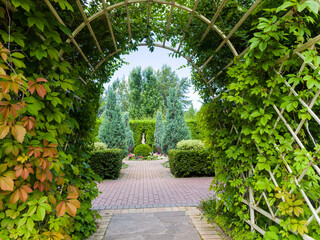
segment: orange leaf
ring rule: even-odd
[[[1,53],[1,57],[6,63],[7,59],[7,54],[3,53]]]
[[[67,213],[73,217],[75,217],[77,211],[77,207],[71,203],[68,202],[67,205]]]
[[[47,92],[44,86],[43,86],[39,84],[38,84],[36,88],[36,90],[39,96],[43,98],[44,98],[47,93]]]
[[[3,90],[3,93],[8,93],[10,89],[11,84],[9,83],[11,82],[5,81],[1,82],[0,83],[0,88],[4,89]],[[1,76],[1,78],[8,78],[6,77],[7,75],[5,76]],[[10,79],[10,78],[8,75],[9,79]]]
[[[14,182],[12,178],[8,176],[0,176],[0,188],[4,191],[13,191],[14,187]]]
[[[49,82],[45,79],[43,78],[39,78],[35,81],[38,82]]]
[[[20,195],[19,193],[20,199],[23,201],[21,202],[25,202],[26,201],[28,197],[28,193],[26,189],[24,188],[20,188]]]
[[[6,137],[10,129],[10,127],[9,126],[1,125],[0,128],[0,139],[2,139]]]
[[[77,196],[79,196],[77,192],[72,192],[68,194],[67,199],[75,199],[79,197]]]
[[[19,192],[20,192],[18,188],[17,190],[12,193],[10,197],[10,204],[13,204],[19,200]]]
[[[80,201],[79,201],[76,199],[69,199],[68,202],[73,205],[77,208],[80,208],[81,204]]]
[[[29,81],[28,84],[28,88],[31,94],[33,94],[36,88],[36,85],[34,81]]]
[[[53,179],[53,176],[50,170],[48,168],[46,171],[47,178],[48,178],[51,183]]]
[[[65,202],[61,202],[61,203],[57,205],[56,209],[58,217],[60,217],[64,215],[66,210],[66,207]]]
[[[23,126],[19,125],[15,125],[11,127],[11,132],[16,139],[21,143],[23,142],[26,132],[26,130]]]

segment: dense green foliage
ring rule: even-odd
[[[0,239],[48,239],[52,237],[70,239],[83,239],[89,237],[96,229],[95,223],[96,211],[91,210],[91,202],[98,194],[96,183],[99,179],[87,165],[88,148],[94,140],[93,128],[104,83],[119,65],[116,59],[106,63],[96,73],[94,81],[90,78],[87,63],[80,55],[70,53],[75,50],[73,46],[65,43],[71,28],[75,28],[75,22],[70,21],[66,27],[60,24],[51,13],[44,1],[16,1],[10,0],[0,2],[0,34],[1,52],[0,69],[1,73],[0,88],[1,111],[0,116],[0,194]],[[72,10],[76,7],[76,3],[59,0],[59,3],[51,2],[62,18],[82,18],[81,14]],[[89,41],[82,44],[83,49],[89,49],[93,55],[97,53],[96,49],[86,47],[92,43]],[[83,38],[90,34],[81,34]],[[97,59],[97,57],[92,56],[91,60]]]
[[[255,36],[249,40],[250,48],[242,60],[228,70],[228,78],[227,91],[200,110],[198,121],[206,130],[206,144],[211,148],[216,174],[213,184],[213,190],[218,193],[218,206],[228,212],[228,215],[236,215],[242,224],[244,219],[251,219],[245,200],[259,202],[258,207],[268,212],[273,212],[278,220],[279,225],[259,213],[255,213],[255,221],[266,233],[263,239],[305,239],[304,234],[310,236],[314,239],[319,239],[320,227],[318,222],[314,220],[307,224],[312,214],[310,210],[311,206],[316,209],[320,207],[320,176],[315,159],[319,159],[319,125],[310,125],[319,111],[319,100],[313,100],[319,90],[320,84],[318,46],[314,49],[306,48],[300,53],[294,54],[297,48],[305,43],[307,39],[318,36],[320,30],[318,13],[319,5],[313,1],[307,1],[301,4],[294,1],[286,1],[280,7],[262,12],[263,16],[254,22]],[[256,232],[252,239],[262,239],[261,235]],[[293,10],[293,14],[282,17],[287,10]],[[315,104],[312,110],[306,106],[313,101]],[[254,195],[253,200],[248,200],[250,195],[250,187]]]
[[[209,221],[210,222],[212,221],[220,227],[224,232],[227,236],[234,240],[247,240],[254,239],[253,234],[252,232],[247,229],[244,229],[241,222],[241,219],[230,212],[226,212],[217,204],[217,200],[215,199],[209,199],[209,200],[202,201],[200,206],[203,211],[205,216]]]
[[[154,145],[156,148],[158,153],[161,153],[162,151],[162,145],[161,147],[163,137],[164,129],[164,125],[161,112],[158,112],[156,118],[156,122],[154,134]]]
[[[177,149],[182,150],[201,150],[205,149],[204,143],[200,140],[183,140],[177,143]]]
[[[99,139],[107,145],[107,148],[118,148],[123,150],[124,154],[127,154],[128,150],[126,135],[126,130],[125,125],[122,118],[119,106],[117,104],[116,96],[111,89],[108,94],[104,118],[100,126],[99,133]]]
[[[119,177],[121,168],[122,166],[123,150],[121,149],[106,149],[102,150],[95,150],[90,153],[90,159],[89,164],[92,170],[97,174],[103,179],[116,179]]]
[[[167,153],[169,149],[173,149],[176,148],[177,143],[182,140],[186,140],[191,138],[189,130],[184,118],[184,113],[182,109],[182,106],[177,96],[177,91],[174,89],[170,89],[170,93],[167,101],[168,107],[168,112],[166,116],[165,128],[162,141],[162,150],[166,153]]]
[[[134,150],[134,155],[137,157],[141,156],[144,157],[148,157],[152,152],[152,151],[151,147],[147,144],[141,144],[137,146],[136,146]]]
[[[181,177],[204,176],[214,176],[213,160],[209,152],[203,150],[197,151],[199,150],[186,150],[170,149],[168,153],[170,169],[171,173],[176,177]]]
[[[129,115],[126,111],[123,116],[123,120],[125,129],[126,140],[128,148],[128,152],[132,152],[132,151],[134,147],[134,143],[133,134],[130,127],[129,120],[130,122],[129,117]]]

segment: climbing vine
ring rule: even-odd
[[[307,235],[315,239],[319,239],[320,233],[320,227],[317,221],[311,218],[313,214],[310,209],[311,204],[316,210],[320,205],[320,191],[319,161],[318,126],[311,114],[319,111],[319,101],[316,95],[319,90],[320,84],[319,65],[320,61],[318,45],[313,45],[297,54],[295,50],[319,34],[318,16],[319,4],[315,1],[307,1],[300,3],[293,1],[285,1],[279,8],[265,9],[263,14],[254,25],[253,37],[249,41],[250,50],[228,70],[228,84],[224,93],[201,110],[199,120],[207,131],[207,141],[215,158],[216,177],[211,188],[218,192],[219,202],[225,211],[232,212],[243,220],[251,220],[249,208],[250,203],[257,207],[260,212],[255,214],[254,222],[265,232],[264,237],[256,232],[253,239],[301,239]],[[250,190],[254,192],[249,204]],[[262,211],[270,214],[259,214]],[[284,16],[290,9],[291,13]],[[276,224],[275,218],[280,219]]]
[[[0,9],[1,26],[0,31],[0,176],[0,239],[86,239],[96,230],[95,218],[99,217],[96,211],[91,210],[91,202],[98,194],[96,182],[100,180],[93,172],[87,163],[87,151],[94,138],[91,127],[94,125],[104,81],[108,81],[108,77],[120,64],[116,59],[105,64],[107,67],[97,71],[96,80],[103,76],[99,83],[90,79],[89,72],[83,70],[87,64],[80,56],[65,54],[62,58],[61,51],[68,53],[75,51],[72,46],[65,43],[66,37],[70,32],[68,27],[56,21],[43,1],[13,0],[1,2]],[[73,15],[74,4],[64,0],[53,1],[55,8],[65,10],[65,16]]]

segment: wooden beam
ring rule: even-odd
[[[172,16],[174,7],[174,6],[175,5],[171,5],[169,17],[167,23],[166,31],[165,34],[163,44],[164,47],[165,45],[167,36],[169,29]],[[175,3],[175,0],[173,0],[173,4]]]
[[[226,42],[243,23],[260,3],[263,0],[256,0],[255,2],[243,16],[231,31],[219,46],[215,51],[216,52],[218,52],[223,46]]]
[[[189,18],[188,22],[184,31],[184,32],[183,36],[181,40],[177,51],[179,52],[182,44],[186,36],[186,34],[189,28],[192,21],[193,17],[198,5],[200,0],[196,0],[196,1],[193,8]]]
[[[94,69],[93,67],[81,49],[78,44],[75,40],[76,39],[73,39],[71,35],[67,34],[69,38],[73,43],[77,49],[78,51],[87,63],[92,70]],[[44,1],[47,5],[55,17],[58,21],[60,23],[65,26],[64,22],[62,20],[59,15],[53,7],[49,1],[50,0],[44,0]]]
[[[202,42],[205,38],[214,24],[221,11],[227,2],[229,0],[223,0],[216,12],[214,16],[211,21],[206,30],[202,36],[200,42]]]
[[[108,25],[109,29],[112,39],[114,47],[116,51],[118,50],[115,38],[113,31],[112,25],[110,20],[109,13],[107,10],[107,8],[105,0],[102,0],[104,10]]]
[[[80,0],[76,0],[76,2],[81,13],[84,20],[85,21],[90,33],[93,38],[95,42],[97,47],[101,54],[103,54],[103,52],[102,51],[99,43],[92,28],[90,23],[88,22],[87,17],[84,11],[80,2]]]

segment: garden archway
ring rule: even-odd
[[[197,0],[193,1],[137,0],[115,1],[107,4],[104,0],[98,5],[84,4],[78,0],[72,6],[64,0],[53,1],[43,0],[58,23],[54,26],[66,35],[65,42],[74,46],[69,48],[62,44],[58,55],[49,47],[48,39],[59,38],[52,33],[46,33],[42,30],[50,24],[40,22],[49,21],[51,16],[44,16],[44,9],[42,5],[42,14],[31,14],[28,10],[38,8],[32,3],[25,1],[28,6],[12,1],[1,0],[11,12],[21,11],[26,19],[15,16],[15,22],[27,20],[34,38],[38,37],[43,43],[43,50],[34,47],[28,56],[38,58],[34,62],[39,63],[39,69],[29,62],[38,76],[50,68],[52,72],[45,74],[48,79],[53,79],[50,84],[65,90],[50,96],[52,104],[52,111],[41,105],[41,99],[35,100],[31,96],[36,90],[42,99],[50,91],[40,87],[42,80],[37,83],[29,81],[28,100],[30,115],[37,116],[39,112],[44,111],[37,123],[46,120],[50,123],[52,119],[63,126],[55,129],[42,123],[39,128],[47,129],[40,139],[59,143],[63,148],[61,152],[65,164],[70,164],[73,158],[62,154],[70,145],[80,144],[85,133],[81,130],[75,134],[67,125],[78,125],[70,120],[62,123],[68,113],[72,112],[72,116],[82,122],[81,127],[91,128],[84,117],[88,115],[82,108],[101,93],[78,91],[80,96],[69,96],[73,90],[71,85],[65,77],[55,75],[54,70],[59,69],[66,75],[75,67],[83,84],[79,89],[94,89],[95,78],[101,79],[105,73],[113,74],[114,59],[119,59],[122,52],[128,52],[138,46],[160,47],[172,51],[175,55],[185,57],[197,71],[193,73],[195,86],[210,100],[224,89],[231,93],[224,95],[225,102],[216,97],[215,101],[224,107],[220,112],[230,123],[215,127],[216,132],[227,130],[236,138],[227,145],[221,144],[225,160],[237,160],[239,154],[246,150],[248,145],[253,145],[257,153],[245,153],[246,158],[254,160],[244,165],[242,172],[232,173],[232,181],[226,177],[226,184],[234,184],[234,189],[241,188],[241,183],[246,183],[245,188],[233,193],[238,196],[237,203],[243,203],[249,210],[247,216],[244,212],[241,217],[255,230],[264,235],[269,229],[258,224],[257,219],[266,218],[280,225],[289,220],[278,214],[279,209],[272,206],[275,201],[287,202],[298,197],[297,207],[303,204],[303,211],[308,218],[302,220],[300,207],[296,216],[300,224],[288,230],[294,232],[298,231],[303,239],[315,239],[304,227],[318,229],[320,224],[320,207],[316,197],[306,191],[308,183],[313,187],[319,183],[318,145],[313,140],[316,150],[307,146],[301,134],[302,127],[306,125],[306,135],[308,121],[320,124],[317,109],[320,96],[318,46],[320,36],[315,26],[311,33],[285,20],[290,17],[308,19],[304,10],[317,15],[319,8],[319,0],[302,1],[301,3],[287,2],[283,5],[270,1],[242,2],[222,0],[219,4],[208,7],[211,1]],[[280,30],[284,32],[288,23],[292,29],[284,34],[296,36],[298,41],[288,42],[285,50],[273,53],[272,58],[265,57],[264,53],[273,47],[267,42],[281,39],[272,28],[278,26],[278,22],[285,26]],[[252,13],[263,14],[263,7],[277,8],[274,20],[267,18],[252,17]],[[69,64],[61,65],[55,62],[42,66],[39,61],[47,55],[62,62],[71,61],[75,66]],[[283,172],[287,172],[291,179],[292,189],[288,192],[284,192],[280,183],[285,177]],[[12,127],[12,139],[21,140],[11,122],[10,126],[1,123],[8,133],[1,135],[1,139],[6,137]],[[41,167],[39,180],[52,181],[49,168]],[[276,160],[272,164],[266,163],[271,147],[277,150]],[[235,80],[238,75],[238,81],[231,82],[224,71],[235,63],[237,63],[231,74]],[[244,114],[237,113],[239,118],[234,121],[227,117],[234,116],[234,105],[242,109]],[[55,99],[60,94],[72,103],[58,109],[57,105],[68,104]],[[243,76],[243,71],[251,65],[258,68],[260,76],[251,69],[250,74]],[[256,98],[252,98],[249,103],[243,99],[245,94],[261,94]],[[18,94],[16,87],[6,88],[1,86],[3,92],[2,96],[10,91]],[[270,199],[272,194],[281,193],[280,200]],[[252,31],[250,21],[260,24]],[[37,158],[36,149],[26,153]],[[256,85],[260,77],[265,80],[265,84]],[[15,149],[5,152],[17,157]],[[7,37],[2,33],[3,42],[11,42]],[[301,160],[302,169],[293,162]],[[281,100],[275,101],[274,98],[287,94]],[[13,65],[23,68],[20,62],[16,61]],[[241,66],[243,59],[248,62],[248,66]],[[233,168],[243,167],[235,161]],[[62,133],[67,135],[63,141],[59,137]],[[34,149],[39,143],[33,145],[24,149]],[[277,141],[268,143],[272,135]],[[48,142],[44,141],[42,149],[46,148]],[[76,65],[77,61],[81,62],[82,69]],[[11,35],[18,41],[20,35]],[[262,58],[260,67],[253,60],[260,61]],[[19,186],[15,191],[15,195],[21,191]],[[244,93],[239,86],[249,90]],[[234,16],[227,15],[232,9]],[[287,216],[292,216],[292,211],[288,211]],[[248,123],[244,129],[244,118]],[[241,163],[247,163],[244,156]],[[231,102],[227,109],[224,104]],[[277,174],[280,167],[284,171]],[[68,200],[60,200],[67,205]],[[249,80],[248,75],[256,76]],[[85,101],[78,104],[79,98]],[[85,70],[83,62],[89,67]],[[77,170],[71,169],[76,176]],[[253,105],[260,105],[257,110]],[[55,172],[57,178],[62,176]],[[290,162],[289,156],[295,160]],[[54,164],[57,169],[61,167]],[[11,31],[9,23],[9,35]]]

